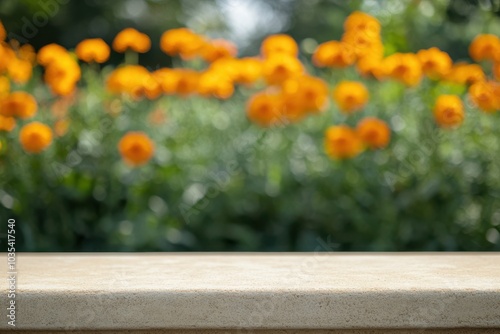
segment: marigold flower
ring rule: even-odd
[[[454,95],[442,95],[437,98],[433,111],[435,120],[438,125],[445,128],[459,126],[463,121],[465,116],[463,104],[461,100],[458,96]]]
[[[383,53],[384,48],[379,36],[365,31],[353,30],[355,31],[348,31],[342,35],[342,42],[350,47],[351,52],[353,52],[357,57],[361,57],[366,56],[372,54],[381,57]]]
[[[416,54],[422,65],[422,70],[429,78],[434,79],[440,79],[448,75],[453,65],[452,60],[447,53],[442,51],[435,47],[425,50],[421,50]]]
[[[340,125],[336,126],[332,126],[327,129],[325,135],[325,140],[324,144],[326,153],[332,158],[337,159],[346,159],[354,157],[361,153],[363,149],[363,144],[356,131],[345,125]]]
[[[108,90],[115,94],[127,94],[137,99],[145,95],[151,98],[157,97],[161,92],[161,86],[154,76],[151,75],[147,69],[139,65],[128,65],[114,70],[107,79],[106,85]]]
[[[500,62],[496,63],[495,63],[493,67],[493,72],[494,76],[497,81],[500,81]]]
[[[7,117],[18,117],[23,119],[27,119],[32,117],[36,114],[37,108],[37,104],[35,98],[31,95],[25,92],[13,92],[5,98],[0,101],[0,114]]]
[[[302,64],[297,58],[285,55],[286,54],[275,54],[264,60],[263,66],[263,75],[265,79],[268,84],[273,85],[279,84],[290,78],[300,75],[305,71]]]
[[[112,45],[114,50],[118,52],[123,53],[129,49],[139,53],[144,53],[148,51],[151,47],[151,40],[146,34],[142,33],[137,30],[133,28],[126,28],[117,34],[114,40]]]
[[[8,44],[2,41],[0,41],[0,73],[1,73],[8,69],[12,62],[12,61],[16,59],[16,54]]]
[[[76,60],[68,53],[59,54],[57,61],[50,62],[46,69],[44,76],[44,80],[50,87],[53,93],[60,96],[69,96],[74,92],[77,83],[81,77],[81,70]]]
[[[211,63],[222,58],[230,58],[235,57],[238,51],[236,45],[233,43],[223,39],[215,39],[205,44],[201,51],[202,58],[207,62]]]
[[[356,55],[353,48],[349,45],[345,43],[337,41],[330,41],[321,44],[317,47],[313,55],[313,63],[318,67],[346,67],[355,63]]]
[[[0,115],[0,131],[5,131],[9,132],[13,130],[15,128],[16,124],[16,122],[14,118],[12,117],[7,117]]]
[[[53,43],[45,46],[40,49],[37,55],[37,61],[40,65],[45,66],[46,66],[53,62],[58,60],[60,56],[66,56],[68,52],[65,48],[57,44]]]
[[[38,153],[44,150],[51,144],[52,140],[52,132],[50,128],[46,125],[42,123],[38,122],[33,122],[23,126],[20,131],[19,135],[19,139],[22,146],[25,151],[29,153]]]
[[[365,13],[359,11],[355,11],[348,16],[344,22],[344,31],[361,31],[365,32],[369,34],[376,35],[380,34],[381,28],[380,22],[375,18]]]
[[[31,64],[34,65],[36,62],[36,54],[35,50],[33,46],[29,44],[25,44],[18,49],[18,55],[19,59],[27,61]]]
[[[369,147],[373,149],[377,149],[382,148],[387,146],[390,140],[391,133],[389,127],[387,123],[377,118],[371,117],[366,117],[357,124],[356,130],[363,143]]]
[[[141,132],[136,132],[132,131],[123,136],[118,144],[118,148],[121,155],[124,161],[128,164],[135,167],[143,165],[147,163],[152,157],[154,153],[155,147],[152,141],[145,133]]]
[[[110,54],[110,49],[106,42],[100,38],[93,39],[87,39],[80,42],[76,47],[75,51],[78,58],[83,61],[89,63],[91,62],[102,63],[106,62],[109,58]]]
[[[277,124],[283,122],[283,117],[281,112],[283,107],[282,102],[283,102],[280,96],[276,94],[271,94],[267,92],[261,92],[252,96],[248,102],[246,110],[248,118],[253,122],[261,126],[266,127]]]
[[[8,67],[8,73],[11,79],[15,82],[21,84],[28,82],[32,75],[32,69],[33,71],[32,65],[29,61],[20,59],[15,57],[11,62]]]
[[[491,81],[487,82],[488,81],[480,82],[475,83],[470,86],[468,91],[471,101],[483,111],[488,112],[492,112],[500,110],[500,84],[496,82]]]
[[[356,68],[359,74],[363,76],[372,76],[379,80],[383,79],[385,76],[383,64],[383,59],[378,57],[365,56],[359,59],[356,64]]]
[[[384,71],[386,75],[394,79],[398,80],[402,82],[408,86],[414,86],[420,83],[422,76],[422,67],[420,62],[417,56],[413,54],[409,53],[396,53],[384,59]]]
[[[361,109],[365,106],[368,101],[369,97],[369,93],[366,87],[362,83],[353,81],[342,81],[333,89],[333,98],[337,104],[341,112],[348,114]]]
[[[1,21],[0,22],[0,41],[4,41],[5,40],[7,36],[6,31]]]
[[[474,61],[490,60],[495,61],[500,61],[500,39],[498,36],[491,34],[480,34],[472,41],[469,47],[469,53],[471,57]]]
[[[10,82],[8,78],[4,76],[0,76],[0,99],[8,95],[10,91]]]
[[[234,91],[234,86],[231,80],[225,75],[216,71],[210,70],[200,75],[199,81],[197,87],[198,93],[203,96],[207,97],[212,96],[222,99],[227,99],[233,95]]]
[[[486,80],[486,76],[480,65],[476,64],[458,63],[453,66],[451,71],[446,78],[446,80],[456,83],[461,84],[465,84],[470,85],[476,82],[484,81]]]
[[[323,80],[319,78],[306,75],[285,81],[282,87],[283,93],[289,101],[293,101],[293,106],[296,107],[298,113],[322,111],[328,102],[328,97],[329,89],[327,83]]]
[[[262,61],[256,58],[243,58],[238,60],[235,64],[235,69],[233,79],[235,83],[245,84],[249,85],[254,83],[262,78],[263,66]]]
[[[160,42],[160,47],[163,52],[171,56],[175,56],[180,55],[184,59],[189,59],[193,58],[199,54],[206,44],[205,39],[201,36],[186,28],[179,28],[166,31],[162,34]]]
[[[291,36],[283,34],[277,34],[266,37],[262,43],[261,48],[261,55],[265,58],[272,56],[270,55],[280,54],[289,56],[293,57],[297,57],[299,51],[298,46],[295,40]]]

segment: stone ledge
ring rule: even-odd
[[[389,333],[400,334],[421,332],[428,333],[500,333],[500,254],[496,253],[293,253],[263,253],[202,254],[198,253],[140,254],[31,254],[25,253],[17,255],[17,329],[59,331],[81,331],[111,333],[190,333],[298,333],[321,334],[332,333],[369,334]],[[4,292],[7,288],[4,269],[0,286]],[[0,329],[9,329],[4,317]],[[4,311],[6,297],[1,300]]]

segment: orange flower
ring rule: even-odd
[[[321,44],[317,47],[313,55],[313,61],[316,66],[321,67],[345,67],[353,64],[356,59],[356,55],[353,48],[349,45],[345,43],[336,41],[330,41]]]
[[[362,31],[368,34],[376,35],[380,34],[381,28],[380,22],[374,17],[362,12],[356,11],[348,16],[344,22],[344,31]]]
[[[93,39],[87,39],[80,42],[76,47],[75,51],[78,58],[83,61],[89,63],[91,62],[102,63],[106,62],[109,58],[110,54],[110,49],[108,45],[100,38]]]
[[[7,36],[6,31],[1,21],[0,22],[0,41],[4,41],[5,40]]]
[[[265,58],[269,57],[272,55],[278,54],[285,55],[293,57],[297,57],[298,53],[298,46],[294,39],[288,35],[282,34],[277,34],[275,35],[271,35],[264,39],[261,46],[261,55]]]
[[[109,91],[115,94],[126,94],[131,96],[136,99],[145,96],[151,99],[158,97],[161,93],[161,85],[153,75],[144,67],[137,65],[128,65],[115,69],[109,76],[106,84]]]
[[[37,104],[35,98],[31,95],[25,92],[13,92],[5,98],[0,101],[0,114],[7,117],[18,117],[23,119],[27,119],[32,117],[36,114],[37,110]]]
[[[0,99],[8,95],[10,91],[10,82],[8,78],[4,76],[0,76]]]
[[[35,50],[33,46],[28,44],[25,44],[18,49],[18,55],[19,59],[27,61],[32,65],[36,63],[36,54]]]
[[[369,97],[369,93],[365,86],[362,83],[353,81],[342,81],[333,89],[333,97],[339,108],[342,112],[348,114],[361,109],[365,106],[368,101]]]
[[[264,60],[263,66],[263,75],[267,83],[271,85],[280,84],[286,80],[295,76],[297,76],[303,73],[304,69],[302,64],[297,58],[285,55],[286,54],[275,54]]]
[[[238,60],[235,66],[234,77],[234,81],[237,83],[250,85],[262,78],[263,64],[259,59],[255,58],[243,58]]]
[[[500,81],[500,62],[496,63],[495,63],[493,67],[493,72],[494,76],[497,81]],[[1,93],[1,88],[0,91]]]
[[[29,61],[20,59],[15,57],[11,62],[8,67],[8,73],[12,80],[17,83],[23,84],[27,82],[31,78],[32,74],[32,65]]]
[[[265,127],[281,123],[283,122],[281,111],[282,111],[282,101],[279,95],[274,94],[270,94],[266,92],[260,92],[251,97],[247,104],[247,115],[250,120],[259,125]]]
[[[387,146],[390,140],[390,130],[386,122],[376,118],[372,117],[366,117],[358,123],[356,130],[359,136],[364,143],[364,144],[373,149],[383,148]]]
[[[400,81],[409,86],[414,86],[420,83],[422,76],[422,67],[420,62],[417,56],[413,54],[409,53],[396,53],[384,59],[384,71],[386,75],[392,78]]]
[[[230,79],[223,73],[218,72],[213,70],[209,70],[200,75],[200,76],[197,88],[199,94],[206,97],[213,96],[222,99],[227,99],[233,95],[234,91],[234,86]]]
[[[167,31],[162,34],[160,42],[160,47],[163,52],[171,56],[175,56],[180,55],[184,59],[189,59],[193,58],[199,54],[204,47],[206,43],[205,39],[201,36],[186,28],[179,28],[177,29],[172,29]]]
[[[383,79],[384,77],[383,59],[376,57],[366,56],[359,59],[356,64],[357,71],[363,76],[372,76],[379,80]]]
[[[424,73],[432,79],[439,79],[445,77],[450,71],[453,65],[452,60],[447,53],[442,51],[435,47],[425,50],[421,50],[416,54],[422,65],[422,69]]]
[[[113,49],[118,52],[122,53],[130,49],[136,52],[140,53],[144,53],[150,50],[151,45],[151,41],[149,37],[145,34],[140,32],[135,29],[131,28],[126,28],[117,34],[113,42]]]
[[[51,144],[52,140],[52,132],[50,128],[46,125],[39,122],[33,122],[23,126],[20,131],[19,138],[21,144],[24,150],[29,153],[38,153],[44,150]]]
[[[0,41],[0,73],[8,69],[12,61],[16,59],[16,55],[14,51],[12,49],[7,43]]]
[[[371,55],[380,57],[383,55],[384,49],[382,42],[377,34],[373,34],[366,31],[356,30],[352,31],[348,31],[342,35],[342,42],[349,46],[351,50],[357,57],[361,57]]]
[[[129,132],[122,137],[118,145],[119,151],[124,161],[128,164],[132,166],[140,166],[145,164],[152,158],[155,149],[154,144],[150,138],[146,134],[142,132]]]
[[[230,58],[235,57],[238,51],[236,45],[226,40],[222,39],[217,39],[209,42],[203,47],[202,52],[202,58],[206,61],[211,63],[219,59],[224,58]]]
[[[332,158],[339,159],[345,159],[354,157],[363,151],[363,144],[356,131],[345,125],[339,125],[337,126],[332,126],[327,129],[325,135],[325,140],[324,144],[326,153]]]
[[[328,97],[329,89],[327,83],[319,78],[305,75],[303,76],[288,80],[283,84],[283,92],[287,99],[294,102],[294,104],[299,110],[299,112],[315,112],[323,110],[326,106],[328,102]]]
[[[15,128],[16,124],[16,122],[14,118],[12,117],[7,117],[0,115],[0,131],[5,131],[9,132],[13,130]]]
[[[58,60],[60,56],[64,56],[68,53],[66,49],[63,47],[57,44],[52,43],[45,46],[40,49],[37,56],[37,60],[40,65],[45,66],[46,66],[53,62]]]
[[[477,82],[470,86],[468,93],[473,103],[477,106],[482,110],[486,112],[492,112],[500,110],[500,84],[492,81],[488,82],[484,81],[485,82]]]
[[[465,116],[463,104],[461,100],[458,96],[454,95],[440,95],[436,101],[434,108],[434,118],[438,125],[445,128],[458,126],[462,123]]]
[[[54,125],[54,131],[57,136],[60,137],[64,136],[67,133],[69,126],[70,123],[68,119],[59,119],[61,120],[57,120]]]
[[[496,61],[500,61],[500,38],[495,35],[491,34],[480,34],[472,41],[469,47],[469,53],[472,59],[476,61],[489,60]]]
[[[76,60],[68,53],[63,53],[58,56],[56,61],[49,62],[44,75],[44,79],[49,86],[54,94],[62,96],[69,96],[74,92],[77,83],[81,77],[81,70]]]
[[[486,76],[480,65],[476,64],[458,63],[453,66],[451,71],[446,79],[452,82],[460,84],[465,84],[469,85],[478,82],[486,80]]]

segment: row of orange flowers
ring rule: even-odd
[[[160,47],[166,54],[188,60],[199,57],[208,63],[206,70],[198,71],[182,68],[163,68],[152,72],[139,65],[126,65],[116,68],[107,79],[106,86],[111,93],[128,95],[136,99],[144,98],[155,99],[165,94],[187,96],[192,94],[223,99],[231,98],[237,85],[250,86],[262,81],[266,88],[252,96],[247,103],[247,116],[262,127],[295,122],[309,115],[324,111],[328,105],[331,96],[341,112],[349,114],[363,109],[369,99],[369,92],[361,81],[341,81],[332,91],[325,81],[308,73],[299,58],[298,44],[288,35],[273,35],[263,40],[260,57],[236,58],[237,48],[226,40],[210,40],[185,28],[168,30],[161,36]],[[317,67],[341,68],[354,65],[361,76],[381,80],[390,79],[397,80],[408,86],[417,86],[425,75],[431,80],[447,81],[468,86],[469,98],[483,111],[492,112],[500,109],[500,40],[497,36],[486,34],[477,36],[469,47],[470,56],[477,62],[490,61],[493,65],[493,77],[489,79],[479,64],[453,63],[449,55],[435,47],[415,53],[398,53],[385,57],[380,24],[376,19],[364,13],[354,12],[344,22],[345,31],[340,41],[329,41],[319,45],[313,55],[312,60]],[[73,94],[81,77],[81,69],[73,53],[56,44],[45,45],[36,56],[31,46],[11,46],[1,41],[0,48],[0,76],[0,95],[0,129],[11,131],[15,126],[15,117],[26,119],[34,116],[37,109],[36,100],[25,92],[9,92],[9,79],[18,83],[29,81],[35,61],[45,68],[44,80],[55,95],[66,96]],[[355,130],[343,125],[330,127],[326,133],[326,152],[334,158],[348,158],[356,155],[365,148],[383,148],[390,142],[390,128],[380,119],[368,118],[360,122]],[[437,99],[434,110],[435,121],[442,127],[457,127],[464,120],[464,107],[460,96],[444,95]],[[133,133],[122,140],[119,150],[127,161],[135,166],[145,163],[151,155],[154,145],[144,134]],[[114,50],[123,53],[145,53],[151,48],[149,36],[129,27],[118,34],[111,45]],[[35,122],[20,132],[21,143],[27,152],[39,152],[51,143],[50,128]],[[87,39],[78,44],[75,50],[76,57],[84,62],[104,63],[109,59],[111,48],[101,39]],[[5,40],[5,32],[0,22],[0,39]]]

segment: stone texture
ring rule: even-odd
[[[427,333],[448,333],[437,328],[457,328],[453,333],[494,333],[500,326],[500,254],[490,253],[390,253],[378,254],[354,253],[344,254],[334,253],[202,254],[198,253],[184,254],[43,254],[18,254],[17,262],[18,268],[17,329],[76,330],[114,330],[123,329],[138,330],[173,329],[154,333],[182,333],[179,329],[214,329],[198,333],[296,333],[298,329],[353,329],[349,331],[310,331],[309,334],[344,333],[393,333],[389,329],[399,329],[394,334],[422,332]],[[6,278],[1,276],[0,288],[6,292]],[[1,321],[0,329],[8,329],[6,321]],[[248,328],[274,330],[260,332]],[[376,332],[360,329],[384,329]],[[470,328],[486,328],[475,332]],[[3,310],[7,299],[2,297]]]

